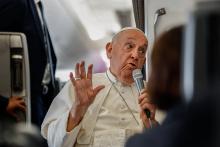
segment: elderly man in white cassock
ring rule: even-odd
[[[111,41],[106,44],[106,52],[107,56],[110,61],[110,68],[104,73],[92,74],[93,65],[89,65],[87,71],[85,69],[85,65],[84,61],[76,64],[75,69],[75,75],[70,72],[70,79],[61,91],[55,98],[51,105],[42,125],[41,131],[44,138],[46,138],[50,147],[123,147],[127,138],[136,133],[143,131],[144,128],[150,128],[150,123],[144,111],[147,109],[151,112],[150,121],[156,124],[155,116],[156,106],[150,102],[146,89],[142,90],[140,96],[134,82],[132,75],[133,70],[142,68],[145,62],[148,43],[145,33],[136,28],[130,27],[123,29],[116,34]]]

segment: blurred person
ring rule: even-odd
[[[182,124],[173,138],[174,141],[171,147],[196,147],[194,146],[203,147],[219,147],[220,145],[220,140],[219,142],[220,134],[220,130],[219,126],[220,120],[220,111],[219,104],[220,106],[219,96],[219,92],[213,92],[217,89],[211,90],[207,93],[202,95],[194,96],[191,102],[188,104],[186,114],[185,113],[185,118],[182,122]]]
[[[182,125],[182,121],[184,120],[186,108],[185,107],[185,103],[181,96],[180,80],[181,60],[182,47],[183,37],[183,30],[184,30],[183,26],[179,26],[171,29],[163,34],[155,41],[152,52],[151,56],[152,64],[152,70],[149,77],[148,86],[148,90],[150,99],[157,105],[158,109],[165,110],[167,111],[167,115],[165,119],[162,124],[158,127],[152,129],[152,130],[144,132],[145,133],[135,135],[130,138],[126,144],[126,147],[136,147],[136,146],[140,147],[144,146],[155,147],[171,147],[176,141],[176,136],[178,132]]]
[[[7,129],[0,126],[0,132],[1,130],[0,139],[0,146],[3,147],[44,147],[42,135],[41,137],[39,129],[31,125],[28,125],[24,123],[17,123],[9,126],[7,126]]]
[[[39,127],[40,126],[47,111],[53,99],[53,95],[56,91],[52,81],[56,80],[51,75],[55,72],[56,62],[56,58],[47,28],[44,19],[42,11],[42,5],[40,0],[0,0],[0,17],[1,21],[0,26],[0,31],[9,32],[21,32],[25,34],[27,39],[29,58],[30,71],[31,99],[31,110],[32,122]],[[48,72],[48,68],[47,64],[51,66],[53,71],[52,71]],[[46,83],[44,81],[44,77],[48,77]],[[48,53],[51,52],[51,58],[50,60]],[[43,75],[49,75],[45,73],[52,73],[48,76]],[[43,89],[46,87],[47,91]]]
[[[7,121],[14,122],[19,121],[19,117],[16,113],[17,110],[20,110],[24,112],[26,111],[26,107],[24,99],[20,97],[15,97],[7,98],[0,95],[0,121],[1,121],[0,123]]]
[[[123,29],[116,34],[111,41],[106,44],[106,52],[107,56],[110,61],[110,68],[104,73],[92,74],[93,65],[90,64],[86,73],[84,61],[76,64],[75,69],[75,75],[70,72],[70,79],[61,91],[55,98],[42,124],[41,132],[44,138],[46,138],[50,147],[64,147],[94,146],[92,147],[101,146],[123,147],[126,140],[129,136],[142,131],[144,127],[149,128],[150,126],[149,121],[143,110],[148,109],[151,113],[151,119],[153,123],[158,123],[155,119],[155,114],[156,106],[149,101],[147,91],[146,89],[142,90],[141,95],[139,95],[132,76],[132,71],[135,69],[141,69],[145,63],[148,44],[148,42],[144,32],[136,28],[129,27]]]

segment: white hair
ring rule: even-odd
[[[113,36],[112,41],[114,41],[119,35],[120,34],[125,31],[130,30],[136,30],[142,33],[143,33],[143,34],[146,38],[147,40],[147,37],[146,37],[144,32],[140,29],[135,27],[125,27],[123,28],[117,33]]]

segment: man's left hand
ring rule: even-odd
[[[146,89],[143,89],[141,92],[140,96],[138,97],[138,101],[141,108],[141,111],[140,116],[143,122],[145,127],[148,128],[152,127],[149,125],[151,125],[149,121],[149,119],[150,119],[153,126],[157,124],[158,124],[158,123],[155,118],[156,109],[156,105],[151,102],[148,94]],[[150,118],[148,118],[144,110],[146,110],[146,108],[149,112],[150,110]]]

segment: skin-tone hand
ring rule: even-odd
[[[75,126],[77,126],[83,117],[87,110],[94,100],[96,96],[104,87],[104,85],[100,85],[94,88],[93,89],[92,80],[92,70],[93,66],[92,64],[88,66],[88,70],[86,75],[85,66],[85,64],[83,60],[80,64],[78,63],[76,64],[75,71],[75,76],[74,78],[72,71],[70,74],[70,79],[73,85],[75,93],[75,101],[73,104],[69,114],[67,129],[68,132],[72,130]]]
[[[143,122],[145,127],[148,128],[150,128],[150,125],[149,118],[147,118],[146,113],[145,114],[144,110],[147,109],[149,110],[151,115],[150,114],[151,123],[152,121],[153,125],[157,125],[158,123],[155,119],[156,105],[152,104],[149,98],[149,96],[146,89],[143,89],[141,92],[140,96],[138,97],[138,101],[141,108],[141,111],[140,116]]]
[[[20,110],[24,112],[25,112],[26,108],[25,102],[23,98],[19,97],[11,97],[10,99],[9,97],[9,102],[6,109],[7,113],[16,118],[17,121],[19,121],[19,117],[17,115],[15,110]]]

